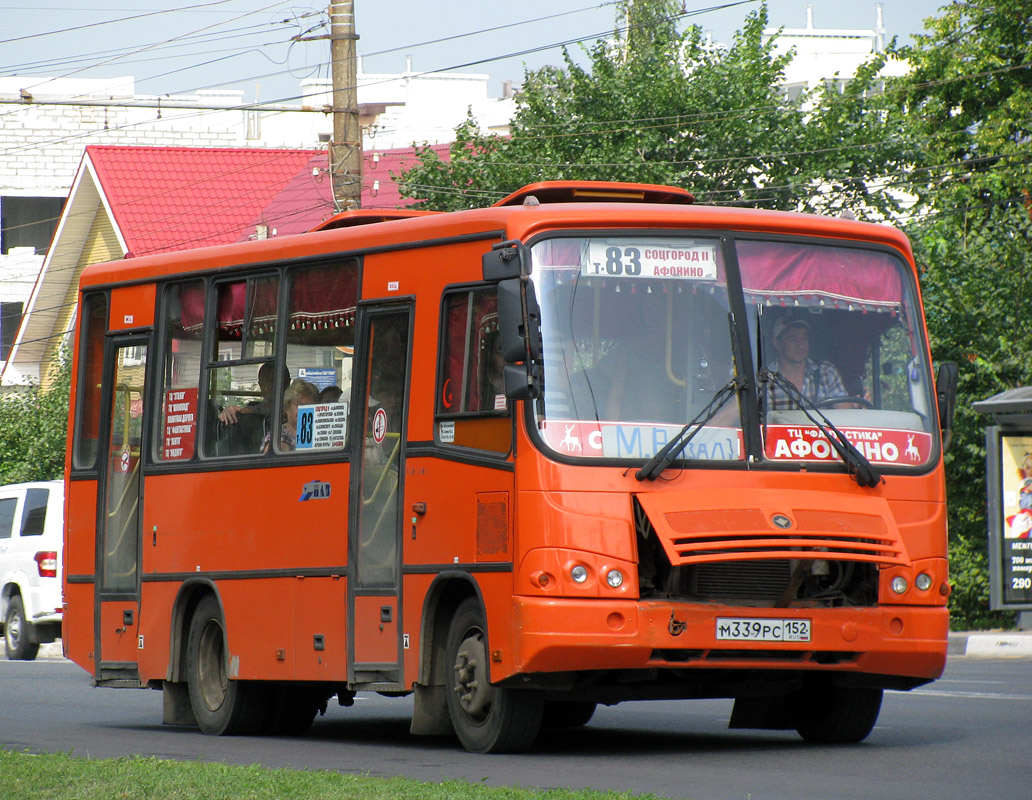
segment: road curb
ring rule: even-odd
[[[952,655],[989,658],[1032,658],[1032,631],[995,631],[991,632],[971,632],[949,633],[948,655]]]

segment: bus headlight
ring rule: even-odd
[[[915,585],[918,590],[923,591],[927,591],[931,586],[933,582],[931,576],[927,573],[923,572],[918,574],[915,580]]]
[[[898,575],[891,580],[891,588],[893,592],[900,595],[904,594],[908,588],[908,583],[905,577]]]
[[[618,588],[624,583],[624,574],[618,569],[612,569],[608,571],[606,578],[608,585],[612,588]]]
[[[570,577],[575,583],[582,584],[588,579],[588,572],[586,567],[578,564],[573,567],[570,571]]]

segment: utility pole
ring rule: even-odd
[[[357,97],[357,44],[358,36],[355,31],[354,0],[331,0],[329,8],[330,23],[333,135],[330,145],[329,160],[334,199],[338,210],[358,209],[361,204],[362,159],[362,144]]]

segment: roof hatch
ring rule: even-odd
[[[633,202],[657,204],[690,204],[695,202],[694,196],[686,190],[678,187],[650,184],[592,181],[548,181],[527,185],[497,203],[493,206],[531,205],[549,203],[591,202]]]

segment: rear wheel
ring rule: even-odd
[[[865,739],[873,729],[879,714],[883,693],[882,689],[821,686],[811,688],[803,693],[796,720],[796,729],[806,742],[822,744],[856,743]]]
[[[32,660],[36,658],[39,648],[39,644],[31,641],[30,627],[25,618],[23,602],[20,596],[15,595],[9,601],[5,620],[4,635],[6,657],[11,660]]]
[[[495,686],[489,682],[485,618],[477,599],[469,598],[460,604],[451,622],[446,643],[446,674],[448,712],[457,736],[466,749],[479,753],[518,752],[530,748],[540,729],[544,705],[542,697],[533,691],[523,691]]]
[[[229,679],[224,622],[219,605],[213,596],[209,595],[201,600],[196,609],[190,625],[187,653],[187,680],[191,705],[198,724],[203,733],[214,735],[227,735],[260,733],[265,726],[268,708],[267,693],[255,683]]]

